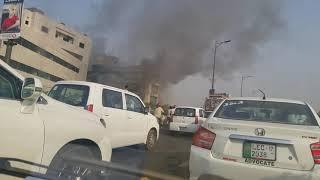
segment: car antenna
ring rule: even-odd
[[[266,98],[266,96],[264,92],[260,89],[258,89],[263,95],[263,100],[267,99]]]

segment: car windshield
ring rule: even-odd
[[[85,107],[87,104],[89,92],[89,87],[87,86],[78,85],[64,84],[57,84],[59,85],[55,85],[47,95],[57,100],[74,106]]]
[[[195,109],[189,108],[176,108],[174,114],[176,116],[180,116],[191,117],[195,117]]]
[[[213,117],[229,119],[250,121],[265,122],[285,124],[299,125],[314,126],[319,126],[316,120],[308,106],[304,104],[300,104],[281,102],[261,101],[239,100],[226,100],[220,107]]]

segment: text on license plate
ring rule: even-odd
[[[252,143],[254,142],[244,142],[243,147],[243,157],[246,158],[262,159],[267,160],[276,160],[276,145],[274,144]]]

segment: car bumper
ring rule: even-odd
[[[171,122],[169,126],[169,130],[172,131],[186,132],[190,132],[192,133],[196,131],[200,126],[199,124],[193,124],[179,123]]]
[[[259,166],[252,165],[217,159],[212,156],[210,151],[200,148],[193,146],[191,148],[189,165],[190,173],[190,180],[206,179],[229,180],[235,179],[238,180],[313,180],[320,179],[320,167],[316,165],[312,171],[301,171],[284,169],[274,168]]]

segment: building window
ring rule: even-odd
[[[80,55],[76,53],[70,51],[66,49],[62,48],[62,49],[74,57],[81,61],[83,60],[83,56]]]
[[[55,37],[63,40],[64,41],[69,43],[72,44],[74,43],[74,38],[66,34],[59,31],[56,31],[56,33]]]
[[[85,46],[85,44],[80,42],[79,45],[80,48],[84,48]]]
[[[45,26],[41,26],[41,31],[47,33],[49,32],[49,29]]]
[[[25,22],[26,25],[29,25],[29,21],[27,19]]]
[[[56,63],[61,65],[77,73],[79,73],[79,68],[78,68],[75,66],[56,56],[42,48],[25,39],[21,37],[17,42],[17,43],[26,48],[43,56],[50,60],[55,62]]]

